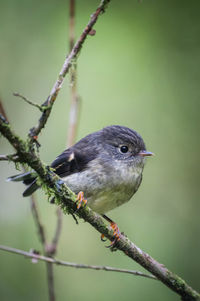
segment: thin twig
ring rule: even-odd
[[[54,301],[56,300],[54,286],[55,288],[54,281],[53,264],[49,262],[46,263],[47,273],[47,277],[48,289],[49,297],[49,301]]]
[[[68,262],[50,257],[48,257],[36,254],[31,252],[27,252],[22,250],[17,249],[6,246],[0,245],[0,250],[2,250],[20,255],[31,258],[32,259],[43,261],[54,264],[62,266],[72,267],[74,268],[85,269],[100,270],[113,272],[117,272],[131,274],[136,276],[140,276],[156,280],[158,280],[155,276],[148,274],[143,273],[139,271],[118,268],[107,266],[90,265],[73,263],[74,262]]]
[[[91,210],[88,206],[82,207],[77,211],[77,207],[76,203],[77,197],[63,182],[59,177],[44,164],[43,164],[34,151],[30,152],[27,148],[27,143],[16,135],[8,123],[2,115],[0,115],[0,131],[7,139],[16,150],[21,160],[35,170],[46,186],[49,187],[51,192],[56,198],[57,205],[61,206],[64,213],[70,213],[75,214],[89,223],[98,231],[111,241],[115,239],[113,232],[106,224],[104,220],[98,214]],[[125,236],[121,235],[119,241],[114,245],[116,249],[123,251],[126,255],[137,262],[160,280],[166,285],[186,300],[199,300],[200,294],[192,288],[182,279],[177,275],[173,273],[138,247]]]
[[[75,36],[75,0],[70,0],[69,3],[69,50],[71,51],[74,46]]]
[[[42,244],[44,254],[47,256],[49,256],[53,255],[56,251],[56,245],[54,244],[48,244],[47,241],[45,233],[44,228],[40,220],[39,214],[36,202],[35,195],[36,194],[32,194],[30,197],[31,201],[31,205],[32,213],[34,218],[35,224],[38,230],[38,234]],[[54,301],[56,300],[55,296],[54,287],[54,283],[53,268],[52,263],[47,261],[46,263],[47,277],[48,288],[49,296],[49,301]]]
[[[0,113],[8,122],[8,119],[4,108],[3,103],[0,98]]]
[[[44,228],[40,220],[39,214],[36,202],[35,195],[36,194],[32,194],[30,197],[31,205],[31,209],[32,213],[35,223],[36,227],[38,230],[38,234],[43,247],[44,252],[45,250],[46,240]]]
[[[0,161],[7,161],[20,162],[20,160],[17,154],[12,154],[10,155],[0,155]]]
[[[28,99],[24,96],[19,93],[13,93],[13,95],[20,98],[26,102],[27,103],[37,108],[42,112],[44,111],[44,107],[41,106],[36,103],[33,102]]]
[[[30,138],[37,137],[40,132],[45,125],[51,112],[52,107],[62,86],[64,79],[70,68],[71,67],[73,62],[77,57],[82,47],[82,46],[91,30],[95,24],[100,14],[104,12],[110,0],[101,0],[99,7],[96,10],[91,16],[91,17],[89,21],[78,40],[75,44],[68,56],[66,58],[63,65],[58,77],[46,101],[44,102],[42,106],[45,106],[44,111],[38,122],[38,123],[34,128],[30,129],[30,133],[29,134]]]
[[[35,223],[36,227],[38,230],[38,235],[42,244],[44,254],[47,256],[50,256],[56,252],[56,248],[55,245],[49,244],[47,242],[45,233],[44,228],[42,224],[39,216],[39,212],[37,206],[36,200],[35,198],[35,194],[32,194],[30,197],[31,203],[31,207],[32,213]],[[47,277],[48,288],[49,296],[49,301],[56,301],[54,289],[54,285],[53,268],[52,263],[47,261],[46,263]]]
[[[70,84],[71,88],[70,93],[71,104],[70,107],[69,120],[68,133],[67,138],[68,136],[67,143],[67,147],[69,147],[75,143],[75,139],[77,130],[78,123],[79,107],[80,102],[79,98],[77,94],[77,65],[75,61],[73,65],[73,66],[70,70]],[[69,21],[69,45],[70,51],[72,51],[75,41],[75,0],[70,0],[70,7],[69,12],[70,10]]]
[[[56,211],[57,217],[57,222],[54,235],[51,243],[50,244],[46,243],[45,248],[45,255],[51,257],[56,254],[58,242],[59,241],[62,225],[62,212],[59,207],[58,207]]]
[[[58,241],[60,236],[62,225],[62,212],[58,206],[56,213],[57,213],[57,223],[56,227],[55,234],[52,241],[53,250],[54,251],[50,253],[54,254],[56,253],[56,248],[58,244]]]

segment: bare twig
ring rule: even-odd
[[[55,234],[52,241],[53,251],[50,252],[53,254],[55,254],[56,250],[56,249],[60,235],[62,226],[62,212],[58,206],[56,213],[57,213],[57,223],[56,227]]]
[[[37,172],[40,178],[47,187],[50,187],[51,194],[55,196],[57,205],[60,205],[64,213],[68,213],[75,214],[89,223],[98,231],[111,241],[115,239],[113,232],[105,223],[105,221],[96,213],[91,210],[88,206],[82,207],[77,211],[76,199],[77,199],[76,195],[63,183],[59,177],[55,174],[44,164],[40,160],[34,151],[30,152],[27,148],[27,143],[17,136],[14,133],[10,125],[6,122],[4,117],[0,115],[0,131],[7,139],[16,150],[21,160]],[[196,300],[200,297],[199,293],[192,288],[182,279],[177,275],[173,273],[138,247],[125,236],[121,235],[119,241],[115,244],[115,248],[124,252],[129,257],[137,262],[160,280],[167,286],[178,294],[185,300]]]
[[[56,213],[57,215],[57,222],[54,235],[51,243],[50,244],[46,243],[45,246],[45,255],[47,256],[51,256],[51,257],[56,254],[58,242],[59,241],[62,225],[62,212],[58,206]]]
[[[39,214],[36,202],[35,195],[36,194],[32,194],[30,197],[31,205],[31,209],[32,213],[35,223],[36,227],[38,230],[38,235],[42,244],[44,252],[45,250],[46,240],[44,228],[40,220]]]
[[[2,102],[0,98],[0,113],[8,122],[8,120],[4,107]]]
[[[33,102],[29,100],[24,96],[19,93],[13,93],[13,95],[22,99],[27,103],[35,107],[37,107],[42,113],[44,111],[44,107],[41,106],[36,103]]]
[[[54,264],[62,266],[72,267],[73,268],[86,269],[99,270],[115,272],[131,274],[136,276],[140,276],[156,280],[158,280],[157,278],[152,275],[146,274],[139,271],[118,268],[107,266],[90,265],[73,263],[74,262],[68,262],[50,257],[48,257],[36,254],[32,252],[28,252],[6,246],[0,245],[0,250],[6,251],[12,253],[24,256],[33,259],[43,261]]]
[[[56,300],[54,286],[55,288],[54,281],[53,264],[49,262],[46,263],[47,273],[47,277],[48,289],[49,297],[49,301],[54,301]]]
[[[78,119],[79,109],[79,105],[80,103],[79,98],[77,94],[77,66],[76,61],[70,71],[70,76],[71,96],[70,94],[71,101],[69,117],[68,136],[67,143],[67,147],[68,147],[74,144],[77,130]],[[70,0],[70,7],[69,12],[70,10],[69,23],[69,46],[71,52],[72,50],[74,45],[75,39],[75,0]]]
[[[70,51],[71,51],[74,45],[75,37],[75,0],[70,0],[69,3],[69,47]]]
[[[45,233],[44,228],[40,220],[39,214],[36,202],[35,195],[36,194],[32,194],[30,197],[31,201],[31,208],[35,224],[38,230],[38,235],[41,241],[43,249],[44,254],[47,256],[51,256],[51,252],[52,248],[51,249],[47,248],[52,245],[48,245]],[[49,296],[49,300],[51,301],[55,301],[54,282],[53,271],[53,267],[51,262],[47,261],[46,260],[47,278],[48,288]]]
[[[20,162],[20,160],[17,154],[12,154],[10,155],[0,155],[0,161],[7,161]]]
[[[100,14],[104,12],[110,0],[101,0],[99,7],[96,10],[91,16],[90,20],[89,21],[78,40],[65,60],[57,80],[54,85],[47,99],[42,106],[44,107],[44,111],[36,126],[30,130],[29,136],[32,138],[32,137],[36,137],[44,127],[51,112],[52,107],[62,86],[65,77],[69,70],[72,65],[72,63],[77,57],[82,47],[82,46],[91,30],[95,24]]]
[[[41,241],[43,249],[44,254],[47,256],[52,256],[56,251],[56,244],[48,244],[45,233],[44,228],[42,224],[40,219],[38,210],[35,197],[35,193],[30,196],[31,204],[31,208],[36,227],[37,227],[38,231],[38,235]],[[49,300],[51,301],[55,301],[56,299],[55,297],[54,286],[53,267],[51,262],[47,261],[46,260],[47,278],[48,288],[49,296]],[[60,230],[56,230],[56,232],[58,231]]]

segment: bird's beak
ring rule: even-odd
[[[143,150],[139,152],[139,156],[145,157],[148,156],[153,156],[154,154],[154,153],[144,150]]]

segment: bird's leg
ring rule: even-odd
[[[113,247],[116,242],[119,241],[121,234],[121,233],[117,224],[118,223],[116,223],[110,219],[110,218],[103,214],[102,217],[107,220],[110,224],[111,229],[112,227],[114,239],[108,247]],[[104,241],[105,241],[103,233],[101,236],[101,240]]]
[[[85,199],[84,198],[84,192],[80,191],[77,196],[77,200],[76,198],[77,204],[77,210],[80,209],[80,208],[82,204],[83,202],[85,206],[87,204],[87,200]]]

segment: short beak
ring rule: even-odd
[[[153,156],[154,154],[154,153],[144,150],[143,150],[139,152],[139,156],[145,157],[148,156]]]

